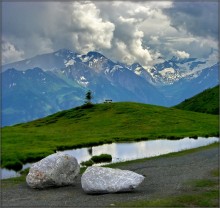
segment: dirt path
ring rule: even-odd
[[[210,171],[219,167],[218,159],[219,157],[219,152],[217,146],[209,149],[199,151],[181,156],[157,158],[145,161],[145,162],[134,163],[126,165],[122,165],[118,168],[131,170],[146,176],[144,181],[135,192],[129,193],[108,194],[102,195],[86,195],[81,188],[80,181],[80,176],[77,181],[76,186],[70,187],[52,188],[44,190],[34,190],[28,187],[25,182],[12,186],[6,184],[10,182],[2,181],[2,207],[9,207],[15,206],[26,207],[103,207],[108,206],[113,207],[115,202],[121,202],[138,200],[143,199],[151,199],[159,197],[167,196],[179,193],[185,189],[184,183],[191,180],[204,178],[209,176]]]

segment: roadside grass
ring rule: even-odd
[[[202,192],[197,194],[184,195],[162,199],[158,199],[150,201],[139,201],[116,204],[116,206],[123,207],[219,207],[218,199],[219,195],[219,190],[215,190]]]
[[[63,111],[38,120],[9,127],[2,128],[2,148],[1,167],[13,169],[19,169],[24,163],[37,161],[59,150],[73,149],[78,148],[98,145],[107,143],[129,141],[136,141],[161,138],[178,139],[185,137],[195,137],[202,136],[206,137],[219,135],[218,120],[218,116],[180,110],[176,109],[137,103],[132,103],[126,102],[124,103],[98,104],[94,105],[89,108],[79,107]]]
[[[20,175],[22,176],[11,178],[5,179],[1,179],[0,186],[1,184],[1,188],[5,188],[10,187],[17,185],[18,185],[25,182],[26,180],[26,175],[29,173],[24,173],[22,174]]]
[[[217,170],[212,170],[211,173],[211,175],[215,177],[219,177],[219,169],[215,169]]]
[[[145,200],[135,201],[120,203],[115,203],[116,207],[219,207],[219,179],[216,175],[217,172],[219,176],[219,169],[215,169],[210,173],[210,177],[209,178],[191,181],[189,182],[190,186],[190,188],[186,191],[187,193],[184,192],[180,195],[163,198],[159,198],[150,200]]]

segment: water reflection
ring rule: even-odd
[[[194,148],[207,145],[219,141],[219,138],[215,137],[205,138],[200,137],[197,139],[187,138],[182,139],[178,140],[168,140],[164,139],[128,143],[115,143],[102,145],[93,147],[85,148],[70,150],[63,151],[63,152],[73,156],[77,159],[80,164],[83,161],[90,160],[91,156],[103,154],[112,154],[112,163],[123,161],[132,160],[142,158],[147,158],[151,157],[165,154],[173,152],[177,152],[182,150]],[[11,170],[1,169],[2,178],[6,178],[19,176],[19,174]],[[30,163],[23,165],[23,169],[30,167]]]
[[[92,147],[89,147],[88,150],[89,155],[92,156]]]
[[[1,168],[1,179],[11,178],[20,176],[20,173],[17,172],[13,170],[9,170],[4,168]]]
[[[20,173],[13,170],[9,170],[4,168],[1,168],[1,179],[3,179],[17,177],[21,176],[21,175]],[[25,164],[24,164],[21,171],[26,169],[30,167],[31,165],[31,163],[27,163]]]
[[[203,138],[199,137],[198,139],[186,138],[179,140],[167,140],[163,139],[159,140],[144,141],[131,143],[119,143],[107,144],[99,146],[93,147],[92,150],[92,155],[99,155],[104,153],[111,154],[112,156],[112,160],[113,164],[114,162],[130,160],[161,155],[173,152],[177,152],[182,150],[194,148],[210,144],[219,141],[219,138],[214,137],[210,138]],[[84,161],[90,159],[91,156],[87,154],[84,154],[82,158],[76,151],[77,150],[73,150],[69,151],[63,151],[74,156],[78,159],[79,162]]]

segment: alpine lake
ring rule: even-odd
[[[96,155],[105,154],[110,154],[112,157],[112,163],[134,160],[144,158],[148,158],[162,155],[174,152],[178,152],[184,150],[191,149],[199,147],[208,145],[219,141],[219,137],[208,137],[210,138],[199,137],[195,139],[187,137],[186,138],[175,140],[162,139],[134,142],[113,143],[90,147],[61,151],[67,154],[74,156],[78,161],[78,163],[89,160],[92,156]],[[1,178],[4,179],[9,178],[16,177],[20,176],[20,171],[17,172],[13,170],[9,170],[1,167]],[[28,163],[23,165],[22,170],[24,170],[30,167],[32,163]],[[101,163],[95,165],[103,165],[108,163]]]

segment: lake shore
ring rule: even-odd
[[[114,167],[124,169],[131,170],[143,175],[146,177],[143,183],[138,188],[136,191],[129,193],[108,194],[102,195],[88,195],[83,192],[80,182],[80,175],[78,178],[75,186],[57,188],[53,188],[42,190],[35,190],[28,187],[25,181],[25,176],[13,179],[1,180],[2,192],[2,207],[6,206],[35,207],[35,206],[42,207],[69,207],[104,207],[113,206],[118,203],[122,203],[130,201],[149,200],[181,194],[187,192],[188,185],[187,184],[189,181],[201,179],[209,177],[211,171],[219,168],[219,143],[208,146],[166,155],[153,158],[145,159],[111,165]]]
[[[121,142],[125,142],[142,141],[164,139],[174,140],[186,137],[196,138],[201,137],[219,137],[219,115],[214,115],[187,111],[146,104],[127,102],[118,102],[110,105],[100,104],[93,105],[89,108],[79,107],[59,112],[41,119],[13,126],[2,128],[2,144],[1,167],[16,170],[20,170],[23,164],[28,163],[35,162],[57,151],[76,149],[84,147],[91,147],[99,145]]]
[[[170,140],[164,139],[152,140],[136,142],[130,142],[118,143],[106,144],[98,146],[87,148],[86,147],[77,149],[60,151],[64,153],[72,156],[76,158],[79,164],[85,161],[89,161],[92,156],[98,156],[96,155],[106,154],[106,152],[112,156],[112,160],[107,163],[114,163],[123,162],[131,160],[136,160],[142,158],[148,158],[167,154],[169,153],[182,151],[184,150],[196,148],[201,146],[205,146],[211,144],[215,142],[219,142],[219,137],[209,137],[207,138],[199,137],[195,139],[186,137],[182,139],[176,140]],[[23,164],[21,171],[17,171],[5,169],[0,168],[1,174],[2,179],[5,179],[13,177],[18,177],[22,174],[19,173],[30,167],[32,163]],[[97,164],[102,166],[105,164]]]

